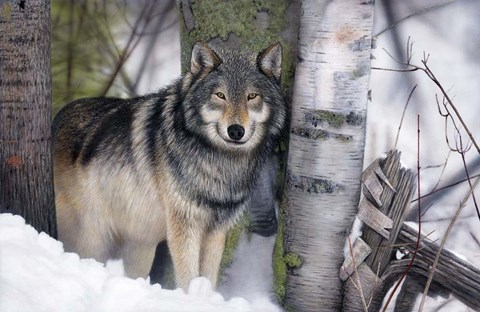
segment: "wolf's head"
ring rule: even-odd
[[[193,47],[190,72],[186,76],[184,87],[185,97],[184,105],[187,129],[199,136],[207,142],[224,150],[249,151],[279,136],[285,124],[286,114],[286,106],[280,86],[282,49],[278,43],[270,46],[257,55],[249,54],[238,51],[215,50],[204,44],[198,43]]]

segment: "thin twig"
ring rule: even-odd
[[[462,151],[460,154],[461,154],[462,160],[464,167],[465,173],[467,177],[468,183],[470,187],[470,189],[472,189],[472,185],[471,180],[467,166],[465,156],[465,152]],[[472,197],[477,214],[479,221],[480,219],[480,213],[478,205],[476,199],[475,193],[473,191],[472,193]]]
[[[434,5],[412,13],[396,21],[390,25],[386,28],[375,34],[375,37],[380,35],[389,30],[394,28],[399,24],[407,20],[412,17],[424,14],[434,10],[437,9],[441,8],[450,4],[454,3],[456,0],[452,0],[447,2]]]
[[[400,121],[396,137],[394,147],[393,149],[396,150],[397,145],[399,137],[405,114],[405,113],[410,102],[412,96],[414,92],[418,85],[417,83],[412,89],[405,104]]]
[[[367,302],[367,307],[371,307],[370,306],[373,300],[375,292],[377,289],[380,283],[381,279],[379,278],[380,266],[380,261],[377,266],[376,277],[374,285],[370,296],[368,304]]]
[[[413,43],[408,42],[407,43],[407,61],[405,62],[398,60],[385,50],[388,55],[399,64],[403,65],[407,68],[401,69],[393,69],[373,67],[371,69],[378,70],[397,72],[413,72],[418,70],[423,71],[432,82],[438,87],[444,98],[444,101],[452,108],[455,115],[460,122],[463,128],[468,135],[473,144],[477,150],[480,155],[480,147],[476,141],[472,133],[469,129],[449,95],[428,65],[429,54],[424,53],[423,59],[421,61],[424,67],[415,65],[411,63],[411,58],[412,54],[411,52]],[[446,109],[447,108],[445,103],[444,105]]]
[[[425,217],[422,221],[425,225],[425,223],[434,222],[439,223],[437,222],[442,222],[446,221],[450,222],[451,221],[451,217],[443,217],[445,218],[429,219],[425,219]],[[458,220],[467,220],[471,218],[476,216],[476,213],[473,214],[463,215],[458,218]]]
[[[436,193],[446,189],[468,181],[468,180],[469,179],[465,178],[445,186],[439,188],[428,193],[429,194],[422,195],[419,199],[417,198],[412,200],[411,202],[413,203],[420,199],[420,200],[427,197],[432,195]],[[480,176],[480,174],[477,174],[470,177],[472,179]]]
[[[358,272],[353,251],[353,249],[350,236],[348,236],[348,241],[350,254],[352,258],[352,264],[354,268],[354,275],[356,279],[356,283],[352,281],[353,286],[358,289],[361,299],[363,308],[365,312],[368,312],[368,307],[365,298],[360,278]]]
[[[424,171],[428,169],[436,169],[442,167],[444,167],[445,163],[441,163],[443,164],[434,165],[430,165],[422,167],[422,171]]]
[[[431,192],[434,192],[438,187],[445,171],[447,165],[451,152],[451,150],[449,150],[449,151],[446,158],[444,163],[443,166],[442,170],[437,181],[437,182],[434,187],[433,187]]]
[[[414,72],[422,69],[420,68],[416,68],[398,69],[387,68],[375,67],[371,67],[372,70],[378,70],[385,71],[398,72],[402,73],[409,72]]]
[[[440,90],[443,96],[453,110],[456,116],[462,125],[463,129],[465,130],[474,146],[476,147],[478,153],[480,154],[480,147],[473,136],[473,135],[467,126],[461,115],[451,99],[439,81],[431,70],[427,64],[428,58],[424,58],[422,61],[424,68],[423,70],[427,75],[437,86]]]
[[[114,70],[111,75],[101,95],[105,96],[112,85],[115,79],[119,73],[122,67],[140,42],[140,40],[136,34],[140,25],[143,20],[143,28],[144,30],[150,21],[150,16],[152,11],[153,1],[150,6],[146,4],[143,8],[133,27],[125,47],[121,52]],[[137,40],[133,39],[137,38]]]

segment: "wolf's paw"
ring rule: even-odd
[[[191,280],[191,281],[188,288],[188,294],[191,295],[201,297],[205,297],[209,296],[213,292],[212,285],[212,284],[208,278],[202,277],[198,277]]]

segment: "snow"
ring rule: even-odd
[[[355,220],[352,226],[351,231],[349,235],[346,240],[344,247],[344,257],[347,258],[347,256],[351,254],[350,245],[351,243],[352,248],[357,238],[361,237],[363,233],[362,231],[363,225],[364,223],[357,217],[355,217]]]
[[[92,259],[80,259],[77,254],[64,252],[62,243],[53,239],[43,232],[39,233],[32,227],[26,224],[23,218],[9,214],[0,214],[0,312],[46,311],[67,311],[71,312],[90,311],[247,311],[281,311],[263,292],[256,292],[251,302],[241,297],[233,297],[227,301],[219,292],[214,291],[209,280],[202,277],[192,280],[186,293],[182,289],[170,290],[163,289],[159,284],[151,285],[148,279],[130,279],[124,275],[123,264],[121,260],[110,261],[105,265]],[[249,244],[243,243],[244,249]]]
[[[267,295],[272,292],[273,269],[272,266],[272,253],[275,241],[275,236],[263,237],[259,235],[243,233],[236,251],[236,255],[231,266],[226,269],[224,279],[219,291],[228,298],[234,295],[239,295],[253,302],[265,300]]]

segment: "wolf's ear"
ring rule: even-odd
[[[197,42],[194,46],[192,50],[191,61],[191,67],[190,69],[191,73],[195,74],[199,72],[204,68],[208,69],[212,69],[220,65],[221,61],[217,54],[207,45],[199,42]]]
[[[282,50],[281,44],[277,42],[271,45],[267,48],[258,54],[257,59],[257,64],[261,72],[265,74],[268,77],[274,77],[278,81],[280,81],[281,74]]]

